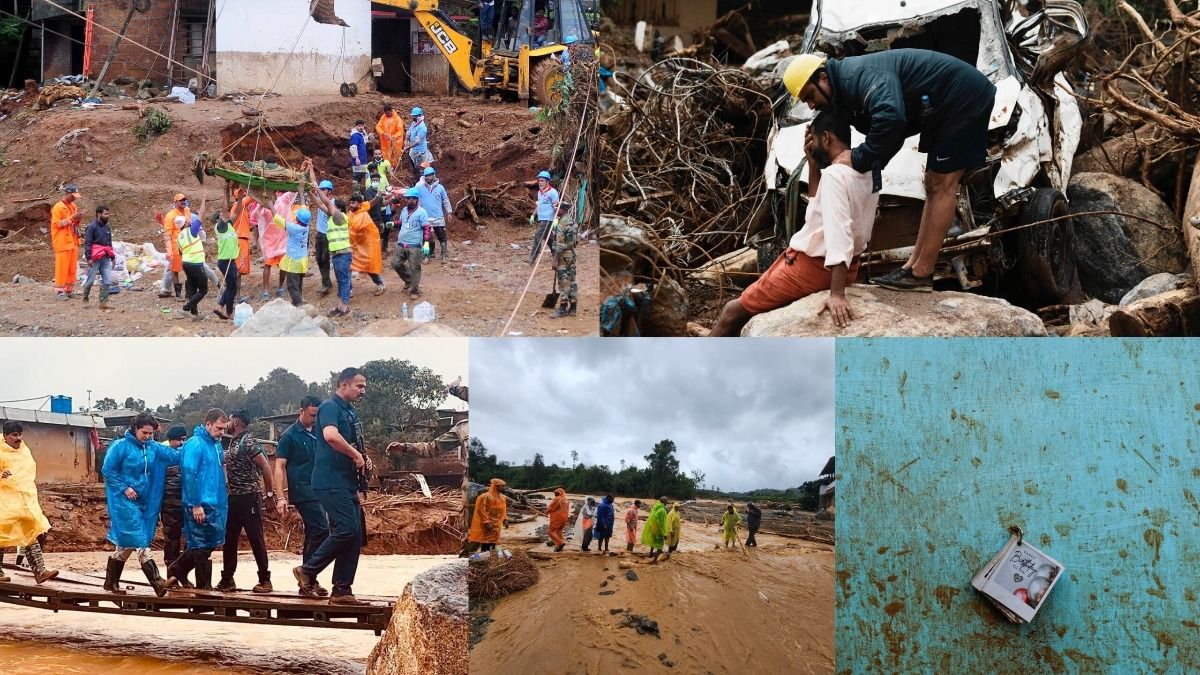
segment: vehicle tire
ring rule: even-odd
[[[341,83],[339,90],[341,97],[347,97],[351,96],[349,86],[347,83]]]
[[[533,103],[539,106],[557,105],[562,99],[562,94],[556,89],[563,79],[562,67],[555,61],[549,58],[544,58],[534,66],[530,75],[530,96]]]
[[[1013,270],[1016,289],[1031,306],[1041,307],[1061,303],[1072,291],[1076,276],[1075,252],[1073,223],[1070,218],[1021,230],[1016,233],[1016,264]],[[1068,203],[1063,193],[1051,188],[1038,188],[1022,210],[1021,225],[1070,215]]]

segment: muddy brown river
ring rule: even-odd
[[[28,673],[136,673],[146,675],[228,673],[297,673],[364,674],[367,658],[378,639],[372,631],[228,623],[192,620],[111,615],[64,611],[55,614],[42,609],[0,603],[0,662],[10,671]],[[388,555],[361,557],[354,591],[364,594],[398,596],[411,577],[454,556],[416,556]],[[102,573],[106,552],[46,554],[48,566],[75,572]],[[276,590],[295,587],[290,572],[299,558],[285,553],[272,553],[270,566]],[[247,552],[241,556],[235,578],[240,588],[250,587],[257,581],[252,556]],[[140,571],[130,563],[122,578],[141,581]],[[217,554],[214,575],[221,565]]]

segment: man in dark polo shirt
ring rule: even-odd
[[[308,563],[319,546],[327,537],[329,532],[326,514],[315,491],[311,487],[313,460],[318,442],[316,420],[321,400],[313,396],[305,396],[300,402],[298,418],[280,437],[274,463],[275,483],[279,491],[276,501],[276,510],[281,514],[285,513],[288,503],[294,506],[303,523],[304,535],[302,554],[302,563]],[[329,592],[314,580],[312,587],[317,596],[327,597]]]
[[[352,405],[366,394],[366,375],[357,368],[347,368],[338,375],[336,393],[319,407],[316,421],[317,437],[311,485],[327,515],[331,532],[309,559],[293,570],[303,596],[318,597],[314,587],[318,574],[333,563],[332,590],[329,600],[330,604],[349,605],[368,604],[354,598],[351,589],[355,576],[361,548],[365,542],[364,514],[358,497],[359,469],[370,469],[370,461],[365,456],[361,425]]]
[[[182,481],[179,466],[171,466],[166,469],[163,498],[160,515],[164,539],[164,567],[169,567],[181,555],[181,548],[184,514],[182,502]],[[166,434],[168,445],[177,452],[187,439],[187,428],[181,425],[176,425],[169,428]]]

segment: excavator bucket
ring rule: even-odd
[[[337,25],[348,27],[347,23],[335,15],[335,0],[311,0],[310,5],[310,14],[315,21],[322,24]]]

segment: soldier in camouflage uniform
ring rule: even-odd
[[[557,285],[560,295],[560,304],[556,311],[550,317],[559,318],[576,315],[578,286],[576,280],[576,256],[575,249],[578,237],[578,227],[572,214],[568,214],[565,221],[556,226],[556,232],[552,244],[555,256]]]
[[[181,547],[183,522],[182,487],[180,469],[178,465],[167,468],[160,516],[164,537],[164,564],[169,567],[181,554]],[[179,450],[186,440],[187,432],[186,427],[178,424],[169,428],[166,435],[168,444],[172,449]]]

